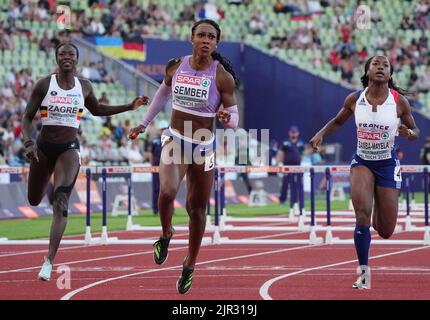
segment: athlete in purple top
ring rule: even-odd
[[[129,137],[133,139],[143,132],[156,115],[166,104],[169,98],[172,97],[172,113],[170,126],[162,135],[162,151],[159,171],[160,183],[159,210],[162,227],[162,235],[154,244],[154,261],[158,264],[164,263],[167,258],[169,242],[173,235],[172,219],[174,203],[181,182],[187,174],[187,188],[186,209],[189,215],[189,251],[183,262],[183,269],[177,283],[177,291],[182,294],[187,293],[191,287],[194,268],[205,229],[206,223],[205,209],[211,193],[214,176],[214,148],[213,119],[217,116],[225,128],[236,129],[238,122],[238,111],[236,103],[235,90],[237,80],[230,62],[215,51],[220,40],[221,31],[217,23],[208,19],[198,21],[192,28],[191,38],[193,49],[192,55],[170,60],[166,67],[166,75],[144,117],[142,124],[130,131]]]

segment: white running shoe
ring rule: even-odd
[[[45,259],[45,262],[44,262],[40,271],[38,275],[38,279],[44,281],[49,281],[51,277],[52,267],[53,267],[51,263],[48,259]]]
[[[370,289],[371,287],[370,283],[371,285],[370,269],[366,270],[363,270],[359,268],[359,272],[360,274],[356,281],[352,286],[353,288],[358,289]]]

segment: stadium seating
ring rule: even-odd
[[[57,28],[55,21],[43,23],[36,21],[30,21],[23,19],[17,19],[16,24],[17,28],[31,31],[32,36],[30,37],[22,33],[14,37],[14,42],[17,48],[14,52],[6,50],[4,51],[0,50],[0,88],[4,83],[6,74],[13,69],[18,70],[31,67],[33,79],[36,81],[43,77],[52,73],[56,65],[54,55],[51,53],[47,55],[44,51],[40,50],[38,42],[46,31],[51,38]],[[122,84],[118,83],[92,83],[96,97],[100,97],[104,91],[108,94],[109,101],[111,105],[117,105],[129,103],[136,97],[135,93],[129,90],[127,91]],[[94,117],[86,113],[82,122],[82,128],[89,143],[95,143],[99,138],[101,132],[102,122],[101,118]],[[112,118],[112,123],[115,125],[128,118],[133,126],[138,125],[138,121],[142,118],[145,108],[141,108],[134,113],[132,118],[129,114],[122,114]],[[8,1],[0,0],[0,12],[2,19],[6,20]],[[81,1],[71,1],[72,8],[79,9],[86,9],[90,12],[93,12],[89,8],[85,8],[85,2]],[[159,119],[167,118],[163,114]]]
[[[327,60],[331,48],[339,42],[340,32],[330,25],[339,8],[335,9],[331,7],[322,8],[321,14],[311,16],[312,23],[319,32],[319,36],[321,40],[321,49],[290,49],[271,52],[269,48],[271,37],[276,34],[293,33],[297,28],[306,27],[307,21],[298,19],[292,19],[291,13],[278,14],[273,11],[274,0],[269,0],[250,1],[249,6],[241,5],[229,5],[227,1],[216,1],[216,6],[225,13],[225,18],[218,21],[222,30],[222,40],[233,41],[244,41],[248,44],[261,50],[268,54],[274,54],[282,60],[306,70],[316,75],[337,83],[341,83],[340,71],[333,71]],[[368,0],[360,3],[367,5],[379,15],[381,21],[369,29],[363,30],[356,28],[352,31],[355,46],[359,49],[367,46],[369,57],[377,53],[374,47],[374,40],[379,34],[398,39],[402,38],[404,44],[409,44],[412,39],[417,39],[422,35],[422,30],[403,30],[399,28],[404,14],[413,13],[418,0],[407,1],[397,0]],[[167,39],[175,35],[180,39],[189,39],[192,22],[169,25],[163,24],[156,27],[156,36]],[[192,5],[195,1],[191,0],[178,1],[172,0],[159,0],[155,3],[168,10],[173,20],[178,20],[180,14],[186,6]],[[260,35],[250,34],[248,25],[251,16],[255,11],[263,14],[268,24],[267,33]],[[72,9],[85,10],[90,17],[100,15],[108,9],[91,9],[85,6],[84,2],[76,0],[71,0]],[[396,80],[399,85],[407,88],[411,69],[407,65],[396,73]],[[346,8],[340,9],[340,13],[349,19],[353,16],[356,4],[356,0],[345,0]],[[430,114],[428,103],[429,94],[420,94],[420,101],[424,104],[426,113]],[[352,77],[354,85],[360,85],[361,71],[357,70]],[[321,57],[323,62],[321,66],[316,69],[311,60],[316,57]],[[151,0],[138,0],[137,2],[147,8]],[[418,66],[417,71],[418,75],[423,72],[425,66]],[[430,30],[426,30],[425,35],[430,38]]]
[[[333,71],[327,60],[330,50],[338,43],[340,34],[337,30],[331,27],[331,22],[336,13],[335,9],[331,7],[323,8],[323,14],[312,16],[312,23],[318,31],[321,42],[321,49],[292,49],[272,51],[269,48],[271,37],[276,34],[293,33],[297,28],[306,26],[307,21],[293,19],[290,13],[278,14],[273,11],[274,1],[269,0],[250,1],[249,6],[239,5],[229,5],[227,1],[216,1],[216,6],[225,13],[225,18],[219,21],[222,32],[222,40],[233,41],[244,41],[248,44],[291,64],[296,65],[316,75],[341,84],[340,71]],[[57,27],[54,19],[47,22],[30,21],[25,19],[20,19],[16,22],[18,28],[30,30],[34,38],[28,37],[22,34],[15,37],[16,51],[0,51],[0,75],[4,75],[14,67],[19,70],[28,67],[32,69],[34,80],[52,72],[55,67],[55,61],[53,55],[48,55],[39,49],[38,41],[46,31],[51,38]],[[365,30],[353,29],[352,34],[354,38],[354,43],[357,48],[367,47],[369,56],[377,53],[372,40],[382,34],[402,39],[406,45],[413,39],[418,39],[423,33],[419,30],[403,30],[399,28],[404,13],[413,13],[418,0],[407,1],[395,0],[370,0],[361,2],[371,6],[372,10],[376,10],[381,20],[376,27]],[[127,91],[121,84],[93,83],[96,96],[100,97],[102,92],[107,92],[111,105],[129,103],[136,95],[131,91]],[[161,24],[156,27],[156,36],[167,39],[175,35],[180,39],[188,39],[192,22],[171,24]],[[186,6],[193,5],[194,0],[156,0],[157,4],[166,9],[175,22]],[[250,16],[255,12],[262,12],[268,24],[267,33],[260,35],[249,34],[248,27]],[[109,13],[109,8],[89,8],[87,1],[70,0],[69,4],[72,10],[79,11],[83,10],[88,17],[97,17]],[[96,141],[102,124],[98,121],[84,121],[83,127],[90,137],[89,141]],[[405,66],[395,74],[396,82],[401,86],[407,88],[411,71],[409,64]],[[340,10],[342,14],[348,17],[352,16],[356,0],[344,0],[347,6]],[[139,112],[138,117],[125,114],[114,117],[113,123],[130,118],[133,126],[144,111],[144,107]],[[430,93],[424,93],[419,96],[420,101],[425,106],[423,111],[430,115]],[[0,0],[0,20],[6,20],[9,1],[5,0]],[[360,85],[361,70],[355,70],[353,79],[356,84]],[[315,67],[312,62],[315,57],[319,57],[323,60],[321,66]],[[425,66],[419,66],[415,69],[418,75],[423,74]],[[136,1],[146,7],[153,1],[149,0]],[[430,38],[430,30],[426,30],[425,35]],[[4,81],[4,77],[0,76],[0,86]]]

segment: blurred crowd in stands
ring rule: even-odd
[[[224,19],[225,13],[218,8],[215,0],[197,0],[192,5],[186,6],[179,14],[179,19],[174,20],[171,13],[168,9],[152,2],[146,7],[133,0],[128,1],[113,1],[109,8],[109,12],[100,16],[92,17],[85,16],[85,11],[76,12],[72,23],[76,26],[75,31],[81,32],[85,35],[97,35],[132,38],[139,37],[143,38],[160,36],[157,33],[157,27],[161,25],[167,25],[180,24],[184,22],[195,21],[204,18],[216,20]],[[106,1],[89,0],[88,3],[91,8],[105,9],[107,6]],[[231,1],[240,5],[243,1]]]
[[[340,0],[334,1],[283,1],[277,0],[273,10],[278,13],[290,13],[294,16],[302,16],[314,14],[320,14],[321,10],[328,5],[334,7],[335,14],[328,29],[338,30],[339,42],[333,47],[328,56],[324,58],[331,66],[334,71],[340,71],[342,80],[353,85],[360,85],[352,82],[355,69],[361,72],[364,62],[369,58],[367,46],[356,47],[352,31],[355,23],[354,14],[357,8],[352,8],[346,16],[343,11],[346,5],[345,1]],[[430,76],[429,69],[419,78],[414,71],[417,65],[430,66],[430,55],[428,39],[424,32],[430,27],[430,0],[420,0],[416,5],[412,14],[404,14],[402,21],[398,28],[404,30],[421,30],[422,34],[418,41],[414,39],[409,43],[404,43],[402,37],[389,37],[381,32],[369,46],[373,46],[383,54],[388,56],[396,72],[407,64],[412,70],[408,87],[411,91],[426,92],[430,89]],[[273,52],[279,49],[321,49],[321,41],[311,19],[309,20],[306,27],[296,29],[293,33],[277,34],[272,37],[269,47]],[[376,24],[381,21],[378,11],[371,4],[370,9],[371,14],[370,21]],[[360,5],[361,1],[357,1],[357,7]],[[322,63],[316,59],[315,63]]]
[[[108,13],[93,17],[87,16],[85,10],[75,11],[72,16],[71,31],[84,35],[97,35],[133,38],[157,37],[157,26],[177,24],[207,18],[219,21],[228,17],[217,5],[216,0],[197,0],[179,13],[179,19],[173,21],[171,12],[152,1],[147,7],[134,0],[120,1],[88,0],[88,8],[109,9]],[[289,13],[293,16],[319,15],[328,7],[334,8],[335,14],[328,28],[338,31],[339,42],[329,50],[328,56],[314,58],[313,62],[316,66],[328,62],[332,69],[340,72],[343,81],[360,87],[360,83],[353,83],[354,72],[362,72],[364,62],[369,58],[368,47],[358,47],[354,44],[353,25],[355,8],[351,8],[345,16],[346,0],[285,0],[275,0],[272,9],[279,15]],[[34,81],[31,68],[20,68],[16,66],[1,75],[3,80],[0,84],[0,164],[21,165],[25,163],[22,143],[20,139],[22,114],[25,109]],[[47,31],[39,39],[29,30],[18,27],[17,20],[38,21],[42,23],[50,21],[55,13],[58,0],[10,0],[7,10],[7,19],[0,20],[0,51],[12,51],[16,49],[15,36],[25,35],[51,58],[55,46],[70,39],[70,31],[56,31],[50,37]],[[417,93],[430,91],[430,57],[429,42],[423,31],[420,38],[407,43],[400,37],[390,37],[380,33],[369,46],[373,46],[382,53],[388,56],[396,72],[407,65],[411,70],[408,89]],[[95,160],[115,162],[142,163],[148,160],[148,155],[145,151],[146,147],[136,142],[127,141],[125,137],[131,123],[126,121],[115,126],[106,117],[100,137],[100,143],[91,146],[82,136],[81,153],[85,164]],[[321,32],[313,25],[312,20],[307,20],[306,26],[283,34],[276,33],[271,39],[268,47],[273,51],[291,49],[322,49]],[[430,0],[421,0],[416,2],[415,7],[411,14],[405,14],[398,28],[404,30],[428,30],[430,26]],[[82,76],[94,82],[115,82],[115,75],[109,72],[100,61],[82,67]],[[250,12],[249,21],[249,33],[263,36],[271,26],[262,12]],[[255,0],[226,0],[230,5],[247,6]],[[377,10],[372,10],[371,22],[378,23],[381,19]],[[155,127],[148,130],[147,144],[159,129]],[[108,94],[104,93],[100,98],[101,102],[106,104],[110,101]],[[425,71],[419,75],[415,70],[420,65],[425,65]],[[40,125],[36,125],[36,130],[40,130]]]
[[[20,138],[21,130],[21,118],[26,106],[30,91],[34,83],[31,77],[31,69],[13,70],[6,73],[4,82],[0,89],[0,165],[6,162],[11,165],[21,165],[24,161],[22,151],[22,143]]]

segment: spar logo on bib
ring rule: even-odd
[[[64,104],[68,105],[72,104],[72,98],[59,96],[54,96],[56,97],[50,97],[48,100],[49,103],[52,104]]]
[[[212,81],[206,78],[203,78],[202,81],[202,86],[206,88],[210,86],[211,82]]]
[[[182,84],[196,86],[200,86],[202,81],[203,80],[199,77],[192,76],[186,75],[179,75],[181,74],[177,75],[176,82]]]
[[[79,105],[80,102],[78,98],[73,98],[72,100],[72,104],[76,106]]]
[[[381,137],[384,141],[385,140],[389,138],[389,134],[387,132],[383,132],[382,134],[381,132]]]
[[[381,138],[381,133],[374,132],[358,131],[357,134],[359,139],[368,140],[372,140],[372,141],[376,140],[380,140]]]

